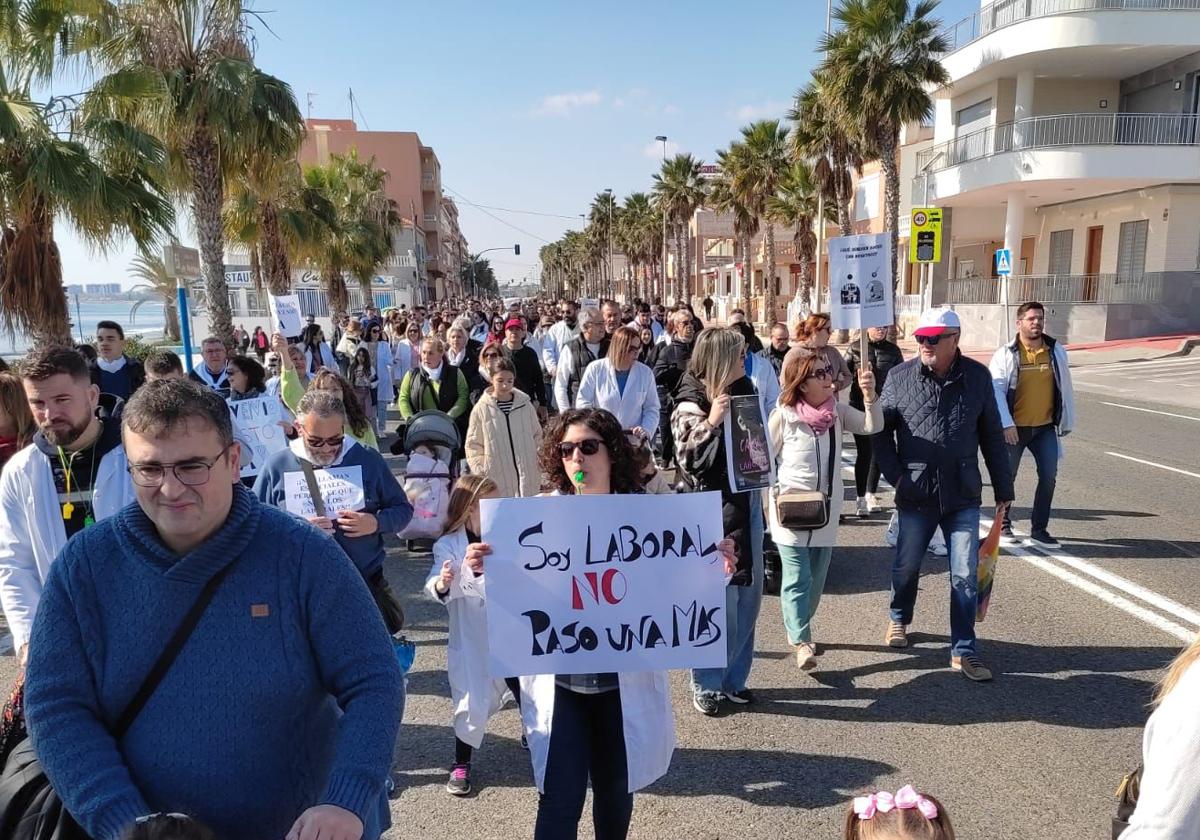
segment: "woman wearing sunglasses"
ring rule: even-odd
[[[633,794],[667,773],[676,740],[668,677],[664,671],[522,677],[522,711],[539,797],[534,840],[560,840],[577,837],[589,778],[592,786],[594,831],[597,840],[625,840],[633,810]],[[632,450],[615,417],[603,409],[568,409],[550,424],[539,456],[553,495],[639,494],[642,490]],[[733,573],[733,542],[724,539],[718,546],[725,560],[727,574]]]
[[[856,435],[868,435],[883,429],[882,405],[876,399],[874,375],[868,365],[858,369],[858,384],[864,399],[864,411],[835,400],[834,372],[820,352],[801,345],[789,351],[782,365],[783,382],[778,406],[772,413],[768,424],[773,450],[777,457],[777,482],[768,511],[772,538],[778,548],[781,561],[780,601],[786,631],[799,668],[808,672],[816,667],[817,648],[813,641],[812,622],[822,593],[836,539],[843,494],[841,471],[842,434],[847,430]],[[776,505],[779,498],[796,491],[817,491],[826,497],[828,514],[823,526],[804,528],[790,527],[782,522]]]
[[[795,328],[794,337],[799,344],[817,352],[823,356],[825,362],[833,372],[834,396],[851,384],[852,376],[846,361],[835,347],[829,345],[831,330],[830,315],[823,313],[812,313],[804,320],[798,323]]]

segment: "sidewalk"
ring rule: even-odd
[[[1187,355],[1200,345],[1200,335],[1173,335],[1068,345],[1071,367],[1082,367],[1091,365],[1138,360],[1151,360],[1168,356],[1178,356]],[[992,347],[963,347],[962,352],[967,356],[985,364],[989,362],[996,348]],[[915,340],[905,338],[897,342],[906,359],[914,357],[918,351]],[[836,345],[844,355],[854,343]]]

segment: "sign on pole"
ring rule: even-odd
[[[300,308],[299,295],[292,294],[278,296],[268,295],[269,308],[272,320],[272,329],[287,338],[292,339],[300,336],[304,328]]]
[[[995,263],[996,275],[1000,277],[1006,277],[1012,274],[1012,254],[1010,249],[1003,248],[997,250],[995,256]]]
[[[894,322],[894,303],[890,280],[892,263],[890,232],[836,238],[829,240],[830,288],[830,311],[832,328],[849,330],[891,326]]]
[[[482,538],[492,549],[485,566],[490,673],[497,677],[543,674],[608,673],[724,666],[726,662],[725,573],[717,545],[722,538],[720,493],[711,492],[671,495],[556,496],[481,500]]]
[[[198,250],[182,246],[176,243],[165,245],[163,259],[168,276],[175,278],[181,278],[188,279],[200,277],[201,273],[200,255]]]
[[[942,229],[942,210],[938,208],[913,208],[911,216],[909,262],[914,264],[937,263],[941,261]]]

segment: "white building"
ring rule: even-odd
[[[913,205],[928,202],[947,209],[947,247],[933,298],[956,304],[996,304],[1000,295],[994,269],[995,250],[1008,247],[1014,257],[1010,301],[1035,298],[1054,305],[1048,314],[1052,330],[1076,340],[1114,338],[1197,329],[1200,312],[1200,0],[1008,0],[987,5],[946,32],[953,49],[942,58],[953,82],[936,93],[933,135],[908,167]]]

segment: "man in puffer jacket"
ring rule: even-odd
[[[1013,478],[988,368],[958,352],[961,325],[957,314],[944,308],[924,312],[915,331],[919,356],[890,370],[882,395],[885,429],[873,439],[877,461],[884,476],[894,488],[899,520],[899,534],[893,566],[888,645],[899,648],[907,646],[906,625],[911,624],[923,556],[935,529],[942,528],[948,546],[951,581],[951,667],[975,682],[993,678],[976,654],[975,628],[978,549],[982,481],[977,458],[981,450],[990,476],[997,507],[1006,507],[1014,498]]]

